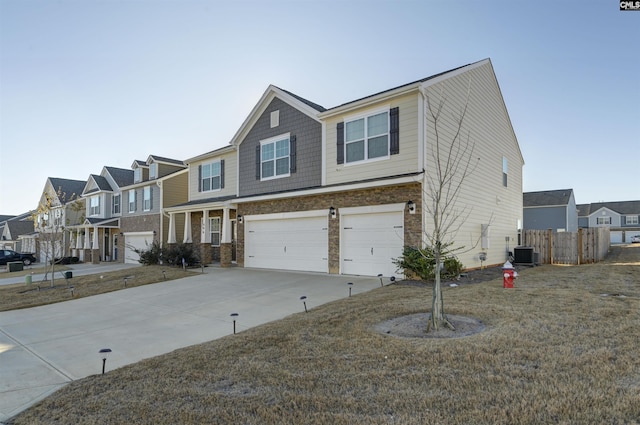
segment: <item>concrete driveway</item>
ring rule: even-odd
[[[353,282],[352,293],[357,294],[380,286],[379,278],[215,267],[195,276],[46,306],[0,313],[0,422],[5,421],[71,381],[101,372],[102,362],[97,352],[104,347],[113,350],[106,363],[107,371],[183,347],[216,339],[233,333],[231,313],[238,313],[237,332],[305,310],[300,298],[304,294],[309,309],[348,296],[348,282]]]

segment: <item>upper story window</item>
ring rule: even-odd
[[[134,182],[141,182],[142,180],[142,169],[139,167],[138,167],[134,169]]]
[[[221,222],[220,217],[213,217],[209,219],[210,221],[210,225],[211,245],[216,246],[220,246]]]
[[[638,225],[639,223],[639,219],[638,215],[628,215],[630,216],[626,216],[625,221],[626,224],[629,225]]]
[[[135,213],[136,209],[136,194],[135,190],[130,190],[128,193],[128,209],[129,213]]]
[[[376,158],[385,157],[389,155],[389,116],[388,112],[382,112],[377,114],[346,122],[345,125],[345,157],[347,163],[368,160]]]
[[[121,196],[122,195],[118,194],[112,196],[112,213],[115,214],[120,214],[121,212]]]
[[[259,148],[260,150],[260,178],[264,180],[289,176],[291,171],[290,156],[290,136],[287,134],[261,141]]]
[[[147,186],[143,188],[143,211],[150,211],[152,206],[151,199],[151,186]]]
[[[399,108],[395,107],[384,111],[378,111],[368,115],[346,120],[337,124],[337,164],[343,164],[356,163],[385,158],[399,153]]]
[[[611,225],[611,217],[609,216],[606,216],[602,217],[597,217],[597,225]]]
[[[99,215],[100,213],[100,196],[94,196],[90,198],[90,208],[89,215],[92,216]]]
[[[53,211],[53,225],[57,227],[58,227],[62,226],[63,222],[62,214],[62,210],[60,209],[55,209],[57,210]]]
[[[156,179],[158,176],[158,164],[156,163],[151,163],[149,167],[149,178],[152,179]]]
[[[508,161],[506,157],[503,157],[502,160],[502,168],[503,182],[503,186],[506,187],[508,186]]]
[[[207,191],[220,190],[224,185],[223,179],[224,159],[219,161],[203,164],[199,168],[199,191]]]

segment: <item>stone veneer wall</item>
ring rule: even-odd
[[[252,215],[286,212],[295,212],[322,209],[326,209],[329,215],[329,209],[332,205],[337,211],[336,219],[329,219],[329,273],[335,274],[339,273],[340,245],[340,208],[379,205],[405,202],[412,200],[416,206],[416,214],[409,214],[408,209],[405,213],[404,233],[405,245],[420,246],[422,237],[421,209],[422,189],[419,183],[375,188],[320,195],[294,197],[239,205],[237,213],[245,216]],[[237,258],[237,266],[244,266],[244,223],[238,223]]]

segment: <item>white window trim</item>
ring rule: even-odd
[[[502,183],[503,187],[508,187],[508,161],[507,157],[503,156],[502,159]]]
[[[386,105],[386,106],[357,114],[348,116],[343,119],[344,125],[343,131],[344,149],[343,155],[344,160],[343,165],[347,167],[349,166],[358,165],[380,161],[387,160],[390,158],[391,129],[390,115],[391,105]],[[387,113],[387,155],[369,159],[367,158],[361,160],[349,162],[347,160],[347,146],[348,144],[346,135],[347,127],[347,123],[379,114],[385,112]],[[368,151],[366,131],[367,127],[365,124],[365,157]]]
[[[596,217],[596,224],[599,226],[605,226],[609,225],[610,226],[612,222],[612,220],[611,216],[598,216],[600,217]],[[601,218],[602,219],[608,219],[608,223],[600,223]]]
[[[202,177],[200,178],[200,182],[199,182],[201,189],[202,187],[202,192],[214,192],[221,191],[222,189],[222,167],[221,160],[215,160],[217,161],[213,161],[202,163],[201,165],[201,169],[202,171],[204,167],[208,165],[212,165],[216,163],[220,163],[219,171],[220,169],[220,171],[217,177],[220,177],[219,182],[219,187],[217,188],[213,188],[206,190],[204,188],[204,178]],[[217,176],[212,176],[208,178],[211,179]]]
[[[136,211],[136,197],[135,190],[129,190],[128,199],[128,212],[131,213],[135,213]],[[133,201],[131,198],[133,194]]]
[[[158,165],[157,163],[153,163],[149,165],[149,178],[152,179],[156,179],[158,176]]]
[[[280,135],[268,138],[260,141],[260,180],[265,181],[288,177],[290,176],[291,164],[291,142],[290,133],[285,133]],[[263,177],[262,172],[262,150],[264,145],[272,144],[283,139],[287,139],[289,143],[289,152],[288,156],[289,162],[288,172],[285,174],[276,175],[276,168],[275,145],[274,146],[274,176],[268,177]]]
[[[138,167],[134,169],[134,182],[137,183],[142,181],[142,169],[139,167]]]
[[[122,198],[121,193],[117,193],[119,194],[113,194],[112,197],[112,214],[118,214],[118,215],[122,213]],[[114,201],[118,198],[118,204],[119,211],[115,211],[116,202]]]
[[[625,219],[625,224],[628,225],[638,225],[639,223],[639,219],[638,215],[627,215]],[[632,220],[630,223],[629,219],[633,219]]]
[[[222,230],[221,226],[222,226],[221,218],[219,217],[209,217],[209,230],[208,228],[210,241],[212,246],[216,246],[219,247],[220,245],[221,238],[222,234]],[[214,222],[215,221],[219,222],[218,223],[218,228],[219,230],[214,232],[213,230],[212,222]],[[213,234],[215,233],[219,234],[218,235],[218,242],[217,244],[213,243]]]
[[[89,201],[89,216],[96,216],[100,215],[100,210],[101,204],[99,195],[95,195],[97,196],[92,196]],[[97,200],[97,204],[96,206],[92,205],[94,200]]]
[[[148,212],[146,211],[151,211],[152,207],[151,197],[152,195],[152,190],[150,186],[145,186],[143,189],[143,211]],[[146,196],[146,195],[148,193],[149,195],[148,200]],[[148,201],[149,204],[147,208],[147,202]]]

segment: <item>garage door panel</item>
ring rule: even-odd
[[[610,234],[610,242],[613,244],[619,244],[623,243],[622,237],[622,232],[620,231],[611,231]]]
[[[298,218],[248,221],[245,246],[246,258],[245,266],[249,267],[327,272],[328,268],[328,242],[327,217],[311,217],[309,218]]]
[[[404,243],[403,213],[399,212],[386,212],[384,213],[374,213],[351,215],[344,216],[341,236],[342,240],[341,260],[342,273],[347,274],[372,275],[382,274],[388,276],[396,274],[396,266],[391,262],[402,254]]]
[[[124,262],[130,264],[135,264],[139,263],[139,254],[134,251],[136,250],[146,250],[150,247],[153,242],[153,234],[145,235],[128,235],[124,234],[125,246],[125,255]]]

